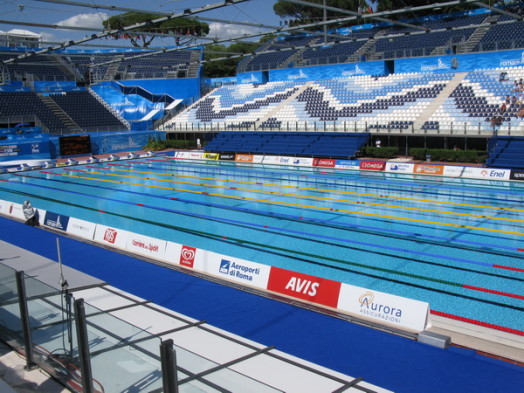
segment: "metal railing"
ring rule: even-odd
[[[495,132],[491,123],[486,121],[474,123],[458,122],[431,128],[413,124],[385,124],[369,121],[302,121],[274,123],[270,125],[259,124],[255,122],[170,122],[159,125],[158,130],[168,132],[219,132],[223,131],[292,132],[356,132],[360,133],[365,132],[380,134],[425,135],[448,136],[492,136]],[[511,123],[506,121],[497,131],[498,136],[524,136],[524,122]]]

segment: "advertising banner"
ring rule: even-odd
[[[444,171],[444,166],[440,165],[422,164],[415,164],[414,167],[414,174],[418,174],[437,175],[443,175]]]
[[[253,155],[241,154],[236,154],[235,159],[235,161],[240,162],[252,163],[254,158]]]
[[[267,288],[268,290],[288,296],[305,300],[322,305],[332,307],[337,307],[341,283],[327,279],[312,276],[279,268],[272,267]]]
[[[163,259],[165,255],[166,247],[166,241],[154,238],[139,234],[133,233],[129,233],[127,239],[126,249],[131,252],[141,254],[152,258],[159,259]]]
[[[332,159],[327,159],[319,158],[315,158],[313,161],[313,166],[318,167],[324,167],[335,168],[337,161],[338,160]]]
[[[197,270],[216,277],[226,280],[233,281],[240,284],[252,286],[265,290],[267,285],[271,268],[270,266],[257,263],[200,249],[186,245],[177,244],[172,242],[167,242],[165,257],[171,264]]]
[[[397,173],[412,174],[414,171],[414,164],[409,163],[395,162],[387,162],[386,164],[385,171],[393,173]]]
[[[228,161],[235,161],[235,154],[231,153],[220,153],[219,156],[219,160]]]
[[[461,177],[463,172],[465,168],[462,166],[456,166],[446,165],[445,167],[444,165],[444,170],[443,174],[444,176],[453,177]]]
[[[218,160],[219,158],[219,153],[203,153],[203,158],[207,160]]]
[[[126,231],[98,224],[97,223],[96,227],[94,240],[111,247],[114,247],[122,249],[126,249],[127,239],[130,233]]]
[[[424,302],[363,288],[346,284],[342,284],[338,304],[338,308],[353,314],[376,321],[378,323],[386,323],[395,325],[417,331],[422,331],[426,329],[428,321],[429,309],[429,304]]]
[[[384,171],[386,164],[385,162],[377,161],[360,161],[360,168],[361,170],[374,171]]]
[[[44,220],[43,225],[56,229],[63,231],[67,231],[69,221],[70,217],[52,212],[48,211],[47,210]]]
[[[472,167],[465,167],[461,177],[482,179],[499,180],[509,180],[510,178],[511,170],[507,169],[486,168]]]
[[[343,169],[358,170],[360,169],[360,161],[358,160],[354,160],[338,159],[340,160],[336,160],[336,164],[335,167],[339,169]]]
[[[96,227],[96,224],[86,221],[71,217],[68,224],[67,231],[69,234],[90,240],[93,240]]]
[[[524,171],[520,170],[512,170],[511,172],[510,179],[513,180],[517,180],[524,181]]]
[[[203,153],[201,152],[181,151],[177,151],[174,156],[175,158],[180,159],[189,159],[202,160],[203,158]]]
[[[263,164],[286,165],[296,166],[311,167],[313,164],[313,158],[285,157],[287,156],[265,156],[263,160]]]
[[[25,221],[25,217],[22,210],[22,204],[20,204],[12,202],[7,201],[6,203],[5,210],[5,214],[8,214],[7,215],[23,221]]]

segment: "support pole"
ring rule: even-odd
[[[172,338],[162,342],[160,346],[161,358],[163,389],[163,393],[178,393],[178,384],[176,362],[176,354],[173,347],[173,342]]]
[[[93,382],[89,350],[89,345],[87,333],[87,326],[86,322],[84,300],[82,299],[77,299],[74,303],[75,316],[76,322],[76,329],[78,344],[81,376],[83,393],[93,393]]]
[[[28,370],[34,369],[36,367],[36,363],[34,362],[32,340],[30,328],[28,308],[27,305],[27,300],[24,277],[24,271],[16,271],[16,279],[21,322],[22,326],[24,346],[25,355],[26,359],[26,364],[25,369]]]

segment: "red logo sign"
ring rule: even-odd
[[[267,289],[276,292],[297,298],[306,300],[331,307],[337,307],[341,283],[327,279],[320,278],[299,273],[283,269],[272,267],[271,270]]]
[[[385,162],[375,161],[360,161],[360,169],[365,170],[383,171],[385,168],[386,163]]]
[[[114,243],[115,243],[117,235],[117,231],[113,229],[108,228],[105,232],[104,237],[103,239],[108,242],[113,244]]]
[[[335,167],[336,165],[336,160],[332,159],[327,159],[315,158],[313,164],[314,166],[319,167]]]
[[[180,264],[188,267],[193,268],[194,264],[194,261],[196,253],[196,248],[191,247],[187,246],[183,246],[181,251],[180,258]]]

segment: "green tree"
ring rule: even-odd
[[[113,38],[122,39],[129,39],[133,46],[147,48],[158,34],[172,34],[178,36],[206,36],[209,32],[209,24],[182,17],[163,21],[163,22],[152,23],[151,21],[161,18],[162,15],[147,13],[129,12],[113,16],[108,19],[103,21],[103,25],[106,30],[118,30],[141,23],[147,23],[146,25],[139,28],[139,32],[134,32],[128,31],[121,33],[116,33]]]
[[[232,76],[236,75],[238,62],[243,58],[237,56],[240,54],[249,54],[254,52],[260,45],[258,42],[238,42],[227,46],[220,44],[210,44],[205,46],[204,58],[206,62],[204,66],[204,72],[205,76],[210,78]],[[209,61],[214,59],[223,59],[221,60]]]

